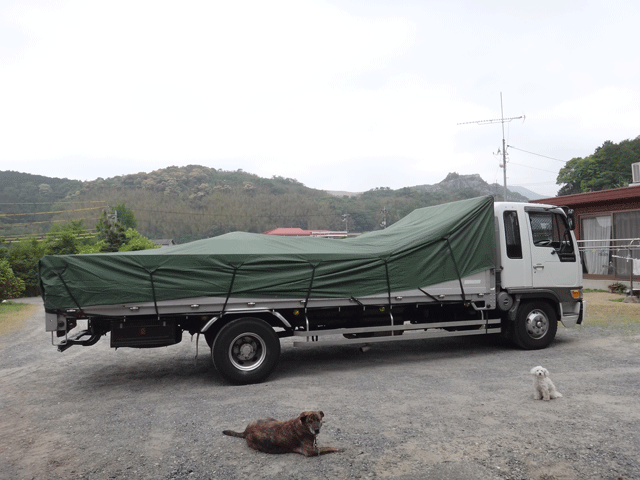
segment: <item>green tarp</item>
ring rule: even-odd
[[[455,279],[494,267],[495,246],[493,197],[486,196],[416,210],[387,229],[368,233],[353,238],[335,239],[304,237],[285,237],[237,232],[176,246],[144,251],[80,255],[45,256],[40,262],[39,268],[44,302],[46,310],[104,305],[172,300],[197,297],[314,298],[356,297],[415,289]]]

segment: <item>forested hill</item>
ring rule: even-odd
[[[12,171],[0,171],[0,204],[2,204],[2,213],[7,213],[6,208],[6,204],[14,203],[32,203],[58,201],[79,190],[82,186],[82,181],[55,178]]]
[[[0,237],[19,234],[44,233],[56,223],[82,218],[86,227],[92,229],[103,210],[123,203],[134,212],[139,233],[149,238],[171,238],[180,243],[233,231],[261,232],[278,227],[299,227],[305,229],[349,230],[359,232],[379,229],[384,219],[388,226],[417,208],[491,193],[501,200],[502,188],[497,185],[489,185],[477,175],[450,174],[439,184],[408,187],[400,189],[378,188],[356,195],[335,196],[323,191],[310,188],[293,179],[280,177],[264,178],[241,170],[227,171],[196,165],[171,167],[154,171],[83,182],[0,170]],[[523,201],[527,199],[516,193],[509,193],[509,199]]]

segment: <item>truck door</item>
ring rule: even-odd
[[[532,276],[532,283],[534,288],[539,288],[559,286],[578,286],[580,267],[577,257],[575,240],[564,215],[557,211],[540,209],[526,208],[529,221]]]

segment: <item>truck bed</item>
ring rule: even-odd
[[[495,267],[495,244],[493,198],[486,196],[417,210],[387,229],[345,239],[305,238],[288,238],[238,232],[176,246],[153,250],[83,255],[46,256],[40,262],[39,269],[45,309],[49,314],[79,308],[86,314],[117,316],[151,314],[176,314],[224,312],[240,308],[271,308],[326,304],[332,307],[360,302],[375,304],[412,302],[419,298],[442,295],[486,295],[491,287],[490,272]]]

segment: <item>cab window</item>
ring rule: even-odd
[[[508,258],[518,259],[522,259],[522,245],[521,241],[520,230],[517,213],[516,211],[505,211],[503,215],[506,251]]]
[[[575,262],[576,258],[574,246],[572,241],[571,232],[565,217],[561,214],[550,212],[529,212],[532,236],[533,243],[535,247],[548,247],[553,248],[558,255],[560,261],[566,262],[570,261]]]

